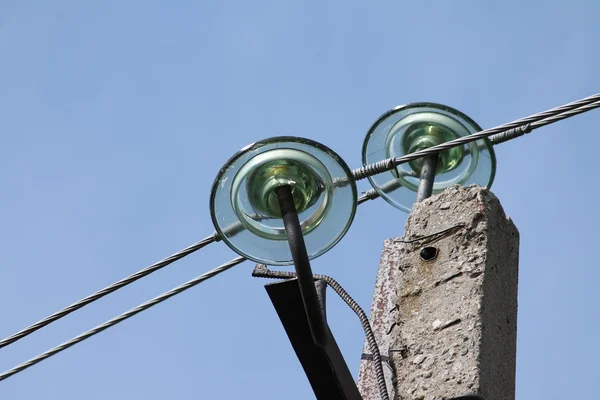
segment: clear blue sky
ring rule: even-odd
[[[360,166],[362,141],[370,125],[382,113],[395,105],[419,101],[441,102],[461,110],[487,128],[600,91],[598,1],[409,2],[307,1],[65,1],[43,2],[3,0],[0,6],[0,331],[2,338],[78,299],[212,233],[208,208],[209,188],[219,168],[236,151],[247,144],[274,135],[308,136],[333,148],[354,168]],[[252,264],[246,263],[1,383],[1,399],[309,399],[313,394],[263,288],[264,281],[250,278]],[[538,130],[526,137],[497,147],[498,171],[493,190],[521,231],[517,399],[600,399],[598,224],[600,217],[597,195],[600,110]],[[235,256],[223,243],[215,244],[0,351],[0,369],[4,370]],[[402,234],[407,215],[379,200],[362,206],[349,233],[338,246],[312,264],[316,272],[330,274],[340,281],[364,308],[369,309],[382,241]],[[354,315],[331,293],[328,312],[332,329],[353,373],[357,373],[364,335]],[[359,190],[368,190],[368,182],[360,182]]]

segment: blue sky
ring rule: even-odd
[[[330,146],[354,168],[360,166],[362,142],[368,128],[379,115],[395,105],[419,101],[442,102],[466,113],[486,128],[599,92],[598,17],[600,4],[593,1],[416,2],[148,1],[12,1],[0,1],[0,305],[0,336],[5,337],[68,304],[212,233],[208,208],[209,190],[217,171],[231,155],[246,144],[275,135],[305,136]],[[264,281],[251,278],[252,264],[246,263],[26,371],[0,383],[2,399],[238,399],[312,399],[312,392],[263,288]],[[531,135],[497,147],[498,169],[493,190],[521,231],[517,379],[517,399],[600,398],[598,281],[597,226],[600,219],[596,189],[599,110],[538,130]],[[0,351],[0,369],[5,370],[235,256],[223,243],[213,245]],[[361,206],[350,232],[333,250],[313,262],[314,271],[333,276],[368,310],[383,239],[402,235],[407,215],[379,200]],[[364,335],[355,317],[331,292],[328,311],[331,327],[353,373],[357,373]],[[359,190],[368,190],[368,182],[360,182]]]

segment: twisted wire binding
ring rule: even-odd
[[[6,338],[0,341],[0,349],[23,338],[61,318],[107,295],[132,283],[152,273],[157,271],[178,260],[196,251],[217,240],[216,233],[166,258],[143,269],[104,288],[66,307]]]
[[[521,136],[532,131],[531,124],[527,124],[514,128],[508,130],[491,136],[489,138],[491,142],[495,145]]]
[[[507,130],[515,129],[515,131],[497,137],[497,141],[504,139],[508,140],[532,130],[590,110],[595,108],[600,107],[600,93],[577,101],[573,102],[505,124],[469,135],[465,136],[400,157],[390,158],[371,164],[359,168],[352,171],[355,180],[360,180],[370,176],[390,170],[401,164],[423,157],[435,154],[448,149],[465,144],[497,134],[502,134]]]
[[[360,180],[372,175],[374,175],[393,169],[397,165],[392,157],[372,164],[370,164],[352,171],[352,174],[355,180]]]
[[[379,193],[374,189],[367,190],[369,191],[364,192],[362,196],[360,196],[357,200],[357,204],[359,205],[367,201],[376,199],[376,198],[380,197]]]
[[[383,367],[382,359],[376,339],[369,322],[367,315],[357,302],[350,296],[336,280],[326,275],[314,274],[313,276],[315,280],[322,280],[326,282],[355,313],[358,317],[364,330],[367,341],[372,353],[372,358],[374,362],[376,376],[381,397],[384,400],[389,400]],[[253,277],[283,279],[291,279],[296,278],[295,272],[273,271],[269,270],[267,266],[263,264],[257,264],[252,274]]]
[[[57,346],[17,366],[0,374],[0,381],[8,378],[13,375],[22,371],[46,359],[113,326],[145,310],[200,283],[245,261],[244,257],[238,257],[185,283],[174,288],[124,313]]]

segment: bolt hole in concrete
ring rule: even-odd
[[[438,254],[438,249],[434,247],[426,247],[420,250],[420,258],[425,261],[432,261],[436,259]]]

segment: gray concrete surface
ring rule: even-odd
[[[519,234],[513,223],[505,214],[497,198],[486,189],[475,186],[466,187],[455,186],[414,205],[406,225],[405,235],[401,238],[387,240],[384,244],[371,311],[371,322],[383,355],[389,356],[386,372],[390,397],[395,399],[428,400],[444,399],[471,393],[482,395],[487,400],[513,400],[515,395],[517,298]],[[371,351],[365,346],[358,382],[364,400],[380,399],[369,355]],[[423,247],[436,247],[438,256],[432,261],[422,261],[420,254]],[[442,235],[414,240],[448,229],[452,229]]]

